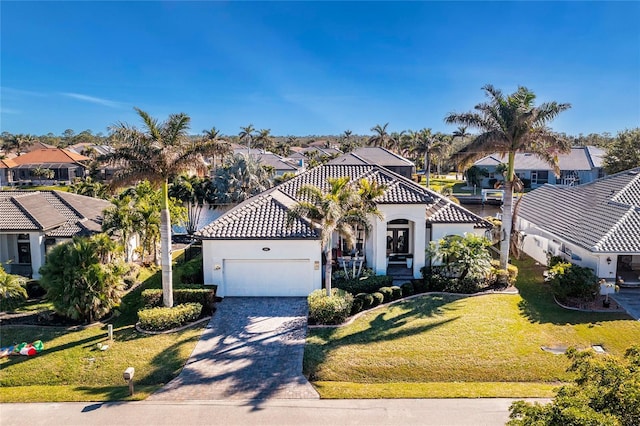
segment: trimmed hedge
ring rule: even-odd
[[[139,322],[142,329],[153,331],[160,331],[167,330],[181,326],[196,320],[200,317],[203,308],[200,303],[187,303],[174,306],[173,308],[160,307],[156,307],[148,309],[143,309],[138,312]]]
[[[335,287],[346,291],[353,294],[364,293],[372,293],[377,291],[382,287],[390,287],[393,283],[393,277],[384,275],[377,276],[363,277],[362,278],[343,281],[341,280],[336,280],[333,285]]]
[[[361,299],[363,303],[362,304],[362,308],[360,309],[365,310],[370,309],[373,305],[374,301],[373,296],[369,293],[360,293],[356,295],[356,299]]]
[[[378,292],[373,292],[375,293],[371,293],[372,299],[373,297],[373,302],[371,307],[374,307],[379,305],[383,303],[384,299],[384,297],[382,293]]]
[[[393,286],[391,287],[392,293],[392,300],[397,300],[401,298],[402,298],[403,294],[401,287],[397,286]]]
[[[330,297],[326,295],[326,290],[314,290],[308,297],[309,313],[309,322],[313,324],[339,324],[345,321],[348,316],[350,315],[353,303],[353,296],[349,293],[339,289],[334,288]]]
[[[392,288],[390,287],[381,287],[378,292],[382,294],[384,299],[384,303],[387,303],[391,301],[392,300],[393,292]]]
[[[411,296],[415,294],[414,285],[410,282],[406,282],[401,285],[402,296],[405,297]]]
[[[174,301],[174,305],[178,305],[188,303],[200,303],[203,307],[203,314],[208,315],[212,313],[215,301],[215,290],[211,289],[174,289],[173,293]],[[162,306],[162,289],[147,289],[142,292],[141,297],[146,308],[154,307],[158,307]]]
[[[350,315],[354,315],[362,311],[363,309],[363,304],[364,302],[362,298],[357,298],[356,296],[353,300],[352,306],[351,310]]]

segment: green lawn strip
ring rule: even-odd
[[[628,316],[621,314],[584,313],[564,310],[554,303],[546,285],[542,284],[542,268],[529,260],[519,263],[521,270],[518,285],[522,295],[495,294],[473,297],[427,295],[371,311],[349,325],[335,329],[309,329],[306,348],[304,370],[312,382],[343,382],[381,384],[405,382],[423,383],[428,382],[534,382],[551,383],[568,381],[572,377],[565,371],[569,365],[568,359],[541,350],[541,346],[554,346],[586,348],[598,343],[611,353],[619,356],[640,336],[640,322],[630,321]]]
[[[370,399],[387,398],[391,399],[406,398],[547,398],[554,396],[553,390],[562,384],[560,383],[496,382],[441,382],[399,383],[362,383],[340,382],[313,382],[322,399]]]
[[[120,389],[125,384],[121,374],[129,366],[135,367],[135,386],[150,391],[168,382],[178,374],[193,350],[206,324],[202,323],[175,333],[155,335],[149,335],[137,332],[133,325],[137,320],[137,311],[141,304],[141,292],[146,288],[161,288],[160,274],[156,269],[141,269],[140,278],[144,283],[125,295],[118,310],[111,320],[114,328],[114,339],[111,343],[107,337],[107,326],[93,326],[78,330],[59,327],[21,326],[0,326],[0,345],[4,347],[24,342],[43,341],[45,350],[34,356],[13,356],[0,358],[0,385],[3,401],[42,401],[54,401],[48,395],[31,392],[21,397],[21,388],[46,386],[52,397],[70,401],[119,400],[128,396],[128,387],[123,395]],[[97,343],[105,344],[110,347],[104,351],[98,350]]]
[[[98,387],[71,385],[46,386],[40,385],[5,387],[0,388],[0,403],[47,402],[82,402],[105,401],[126,400],[130,401],[143,400],[161,387],[158,385],[134,385],[134,395],[129,397],[129,389],[127,383],[123,381],[119,386],[104,386]]]

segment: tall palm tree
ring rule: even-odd
[[[117,235],[121,238],[124,249],[125,261],[130,262],[133,257],[129,249],[131,236],[141,232],[140,226],[141,220],[137,211],[133,208],[131,196],[122,193],[110,200],[114,204],[103,211],[102,231],[111,236]]]
[[[459,152],[457,161],[461,164],[468,164],[491,153],[501,153],[508,157],[504,186],[505,191],[502,226],[503,239],[500,254],[500,267],[505,270],[508,264],[512,225],[513,185],[515,177],[514,168],[514,160],[516,152],[529,152],[549,163],[554,169],[555,173],[559,176],[558,154],[569,152],[571,143],[549,130],[547,124],[563,111],[572,107],[567,103],[548,102],[535,107],[535,94],[525,87],[519,87],[517,91],[505,97],[502,92],[491,85],[487,85],[482,88],[490,101],[475,105],[475,112],[459,113],[451,113],[445,117],[445,122],[451,124],[459,124],[480,130],[482,133],[469,145]]]
[[[397,153],[399,153],[401,148],[402,142],[405,136],[406,132],[404,129],[403,131],[399,132],[392,132],[390,136],[389,137],[389,144],[388,148]]]
[[[442,174],[442,164],[449,155],[452,145],[452,138],[450,135],[439,132],[435,134],[436,142],[432,148],[432,154],[436,157],[437,161],[437,174],[440,175]]]
[[[255,129],[252,123],[247,126],[245,127],[240,127],[241,131],[239,132],[238,137],[240,142],[245,141],[246,141],[247,147],[247,152],[249,155],[251,147],[251,143],[253,142]]]
[[[252,157],[241,154],[237,154],[232,161],[223,167],[218,169],[211,182],[210,203],[214,205],[226,205],[239,203],[270,188],[273,184],[269,173],[259,161]]]
[[[201,178],[197,176],[190,176],[183,174],[173,181],[169,189],[169,196],[181,201],[187,207],[187,219],[185,227],[188,234],[192,234],[197,230],[197,226],[200,219],[201,213],[204,206],[205,200],[209,199],[209,192],[211,188],[211,182],[209,178]]]
[[[429,187],[430,181],[431,156],[432,150],[439,140],[431,132],[431,128],[425,128],[418,132],[413,136],[415,140],[411,150],[417,155],[424,155],[424,174],[427,188]]]
[[[173,306],[171,243],[171,223],[169,210],[168,189],[169,181],[185,171],[193,169],[206,170],[205,157],[211,155],[215,150],[215,143],[211,141],[189,139],[188,134],[190,117],[183,113],[170,115],[165,122],[160,122],[139,108],[135,108],[143,123],[143,130],[124,123],[118,123],[111,128],[113,138],[115,142],[114,151],[103,158],[107,161],[120,166],[113,179],[113,185],[120,186],[140,181],[145,179],[155,186],[162,187],[161,222],[160,232],[163,296],[163,304],[168,307]]]
[[[468,126],[460,126],[452,133],[453,139],[459,138],[463,142],[465,138],[469,136],[469,134],[467,131]]]
[[[225,156],[231,154],[232,150],[229,142],[224,139],[219,131],[215,126],[208,130],[203,130],[203,139],[209,143],[211,143],[213,147],[212,158],[212,168],[215,169],[216,167],[216,156],[219,156],[223,161]]]
[[[375,134],[369,138],[368,143],[371,146],[377,147],[379,146],[383,148],[387,146],[387,140],[389,139],[389,135],[387,132],[387,128],[390,123],[386,123],[382,126],[378,124],[370,129]]]

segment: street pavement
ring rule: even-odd
[[[153,401],[98,403],[24,403],[0,405],[0,425],[5,426],[42,426],[63,425],[67,426],[162,425],[275,425],[279,426],[326,425],[404,425],[444,426],[471,425],[475,426],[490,425],[504,425],[508,419],[508,410],[512,399],[409,399],[387,400],[269,400],[257,405],[251,401],[230,400],[222,401],[193,401],[175,402]],[[544,403],[549,400],[537,400]]]

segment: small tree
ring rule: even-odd
[[[486,277],[491,271],[491,258],[488,248],[491,244],[489,240],[484,237],[478,236],[474,234],[465,234],[464,236],[454,235],[447,236],[436,243],[431,242],[427,252],[432,261],[437,261],[442,262],[445,274],[450,278],[457,278],[461,281],[468,276],[472,278],[479,278]]]
[[[558,300],[564,301],[568,298],[574,297],[583,300],[593,300],[597,294],[599,287],[598,278],[592,269],[583,267],[566,262],[559,262],[550,267],[548,271],[550,284],[553,292]]]
[[[105,254],[104,239],[100,238],[87,238],[75,237],[71,242],[55,246],[47,256],[46,264],[40,269],[41,278],[40,283],[47,292],[46,298],[53,303],[55,311],[61,315],[74,320],[90,323],[106,315],[115,306],[120,303],[124,286],[123,277],[127,268],[120,262]],[[101,263],[101,258],[107,258],[112,261],[107,264]]]
[[[510,408],[510,426],[578,425],[595,425],[636,426],[640,424],[640,344],[628,348],[623,359],[608,355],[597,355],[592,351],[579,352],[572,348],[566,354],[572,361],[569,371],[577,373],[573,384],[562,386],[558,391],[553,401],[548,404],[530,403],[523,401],[515,401]]]

